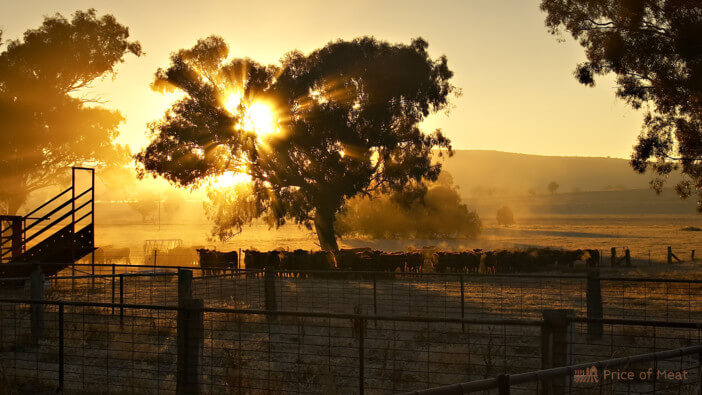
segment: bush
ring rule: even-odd
[[[425,238],[429,239],[440,238],[463,237],[471,238],[477,236],[482,228],[482,224],[477,214],[462,203],[458,189],[453,185],[450,177],[442,177],[439,181],[428,186],[425,193],[416,193],[409,198],[395,195],[382,194],[369,197],[351,199],[337,219],[336,231],[341,235],[365,236],[378,239],[399,238]]]
[[[514,216],[513,212],[510,207],[504,206],[497,210],[496,216],[498,224],[503,226],[507,226],[515,224]]]

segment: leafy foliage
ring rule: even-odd
[[[117,126],[124,120],[119,113],[97,106],[95,100],[79,97],[78,93],[96,79],[115,73],[115,67],[128,52],[138,56],[142,53],[139,42],[129,41],[128,29],[117,22],[112,15],[97,16],[96,10],[77,11],[70,21],[58,14],[52,17],[47,17],[39,28],[26,31],[22,39],[9,41],[0,56],[0,128],[4,142],[0,147],[0,181],[4,187],[0,190],[0,199],[9,213],[15,213],[26,200],[31,191],[60,182],[67,166],[86,161],[97,165],[125,161],[128,157],[127,149],[111,144],[118,133]]]
[[[459,192],[451,177],[443,171],[438,181],[428,185],[426,193],[418,195],[399,196],[401,193],[381,194],[372,198],[358,196],[350,200],[344,209],[338,216],[338,230],[341,235],[350,235],[365,236],[377,239],[410,238],[421,238],[430,239],[454,237],[473,238],[481,232],[482,224],[477,214],[462,203]]]
[[[679,168],[687,177],[675,187],[681,197],[687,197],[694,193],[698,194],[698,210],[702,210],[702,3],[698,0],[542,0],[541,9],[547,12],[546,25],[554,34],[567,30],[584,48],[588,61],[577,66],[575,76],[583,84],[593,86],[597,75],[615,73],[617,77],[617,96],[637,109],[644,107],[646,111],[642,132],[634,149],[631,162],[635,170],[642,173],[649,169],[653,171],[652,187],[659,193],[669,172]]]
[[[449,140],[439,131],[425,134],[417,126],[429,113],[447,108],[449,95],[457,90],[448,82],[452,76],[445,57],[434,60],[429,57],[425,40],[417,39],[408,45],[387,43],[369,37],[333,42],[307,55],[295,51],[287,54],[278,65],[262,65],[248,59],[227,60],[229,48],[221,38],[212,36],[199,41],[193,48],[174,53],[169,68],[157,70],[154,89],[183,91],[186,96],[173,105],[163,119],[151,125],[152,143],[136,157],[143,166],[141,174],[160,175],[179,186],[198,187],[214,176],[230,172],[249,174],[252,180],[244,196],[226,196],[213,191],[214,201],[224,207],[210,206],[207,212],[221,219],[218,224],[239,228],[253,219],[263,216],[275,227],[290,220],[316,230],[322,249],[338,250],[333,219],[347,200],[357,195],[403,190],[409,186],[437,178],[442,165],[432,162],[432,150],[438,149],[452,153]],[[247,112],[255,103],[265,103],[275,110],[279,132],[265,137],[245,127]],[[236,109],[226,108],[232,93],[243,97]]]

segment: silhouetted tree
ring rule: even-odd
[[[515,224],[514,215],[512,209],[508,206],[504,206],[497,210],[496,217],[498,224],[503,226],[507,226]]]
[[[560,185],[557,182],[553,181],[547,185],[547,188],[551,194],[555,194],[555,192],[559,189]]]
[[[129,33],[126,27],[118,23],[112,15],[96,16],[96,10],[77,11],[70,22],[59,14],[46,18],[39,28],[26,31],[22,39],[7,42],[5,50],[0,55],[0,129],[2,136],[0,147],[0,199],[7,213],[14,214],[22,206],[32,191],[60,182],[67,166],[82,162],[90,162],[95,165],[125,161],[128,157],[127,149],[111,144],[118,134],[117,127],[123,119],[119,113],[97,106],[97,101],[81,97],[79,92],[96,79],[115,73],[115,67],[128,52],[138,56],[142,53],[139,42],[128,41]]]
[[[660,194],[666,177],[671,171],[680,168],[685,176],[675,189],[683,198],[698,193],[698,210],[702,211],[702,41],[702,3],[698,0],[542,0],[541,9],[547,12],[546,25],[555,35],[562,30],[568,31],[585,49],[587,61],[577,66],[575,76],[583,84],[591,86],[595,85],[595,76],[613,73],[617,76],[617,95],[636,109],[646,107],[643,129],[632,155],[631,164],[640,174],[651,168],[653,172],[652,187]]]
[[[338,250],[334,225],[335,216],[349,198],[378,191],[420,190],[424,180],[436,180],[442,165],[431,161],[436,148],[452,154],[450,142],[439,130],[426,135],[417,125],[430,113],[447,108],[449,95],[456,90],[449,81],[453,74],[448,68],[446,56],[431,60],[427,52],[428,42],[418,38],[408,45],[387,43],[369,37],[333,42],[307,55],[297,52],[288,53],[278,65],[264,66],[247,59],[227,60],[228,47],[219,36],[201,40],[192,48],[174,53],[169,67],[156,72],[155,89],[181,89],[186,95],[171,108],[163,119],[150,126],[154,139],[136,158],[143,165],[142,174],[160,175],[180,186],[197,186],[214,176],[229,171],[248,174],[252,180],[246,196],[216,196],[216,201],[227,206],[208,210],[228,217],[224,222],[235,229],[263,215],[272,226],[281,226],[288,220],[315,229],[322,249]],[[264,101],[275,110],[280,132],[263,137],[244,127],[248,109]],[[226,103],[232,92],[240,92],[242,99],[236,110]]]

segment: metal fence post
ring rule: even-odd
[[[180,306],[187,300],[192,299],[192,286],[193,274],[192,270],[184,270],[178,269],[178,305]]]
[[[572,364],[572,337],[573,333],[572,326],[573,310],[560,309],[558,310],[543,310],[543,320],[541,332],[541,368],[546,369],[565,366]],[[567,386],[569,377],[563,376],[551,379],[547,379],[539,386],[540,390],[540,394],[549,394],[561,393]]]
[[[627,247],[625,250],[625,260],[626,266],[631,266],[631,258],[630,251]]]
[[[374,315],[377,316],[377,275],[374,271],[373,274],[373,301]],[[374,319],[374,325],[377,329],[377,319]]]
[[[41,303],[32,303],[30,307],[31,334],[34,341],[35,342],[43,338],[44,330],[44,305]],[[34,301],[44,301],[44,275],[39,265],[37,265],[30,277],[30,299]]]
[[[615,266],[617,264],[616,247],[612,247],[611,250],[611,266]]]
[[[464,320],[465,318],[465,299],[464,294],[465,296],[464,285],[464,279],[463,275],[460,276],[460,280],[461,308],[461,319]],[[462,332],[465,332],[465,322],[462,322]]]
[[[365,379],[364,375],[365,355],[364,357],[365,351],[364,341],[365,339],[365,320],[361,317],[357,317],[354,321],[355,330],[358,338],[358,345],[359,371],[358,375],[359,385],[359,395],[364,395]]]
[[[510,393],[510,386],[509,375],[504,374],[500,374],[497,378],[497,384],[498,394],[501,395],[509,395]]]
[[[264,279],[265,297],[265,306],[266,310],[273,311],[277,311],[277,303],[275,283],[275,269],[270,266],[266,266],[265,271]]]
[[[587,289],[586,293],[587,311],[587,319],[601,320],[603,317],[603,305],[601,287],[600,273],[599,268],[589,267],[587,273]],[[588,335],[594,339],[601,339],[603,332],[603,322],[588,322]]]
[[[116,290],[115,285],[115,266],[116,265],[112,264],[112,277],[111,281],[112,285],[112,296],[111,300],[113,305],[114,305],[115,301],[115,294]],[[115,310],[113,306],[111,310],[111,313],[114,315]]]
[[[204,303],[202,299],[183,299],[178,309],[177,328],[177,367],[176,394],[199,394],[201,391],[200,385],[201,367],[201,358],[204,348],[204,335],[203,314]]]
[[[123,324],[124,316],[124,310],[122,306],[120,306],[124,304],[124,275],[120,273],[119,278],[119,288],[120,318],[120,326],[124,325]]]
[[[58,362],[59,366],[58,373],[58,386],[57,393],[62,393],[64,385],[64,373],[65,369],[64,364],[64,304],[59,302],[58,307],[58,349]]]

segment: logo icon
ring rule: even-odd
[[[598,383],[598,372],[597,367],[593,365],[592,367],[584,369],[579,369],[574,371],[574,375],[573,380],[576,383]]]

